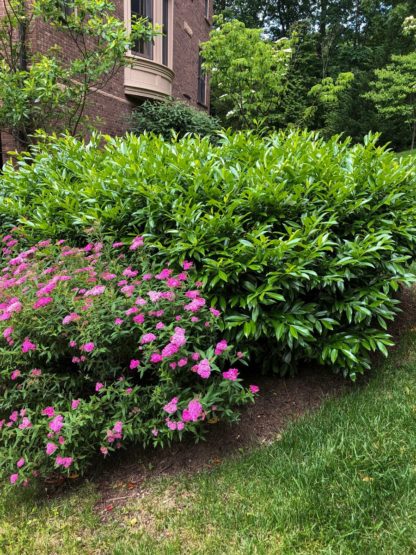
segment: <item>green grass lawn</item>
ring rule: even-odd
[[[245,554],[410,555],[416,551],[416,330],[403,337],[399,349],[386,361],[369,382],[340,398],[327,401],[319,411],[290,425],[278,441],[192,477],[171,477],[145,484],[145,494],[108,514],[106,522],[93,510],[98,496],[93,484],[87,484],[48,503],[28,492],[4,494],[0,502],[0,553],[21,555],[124,554]]]

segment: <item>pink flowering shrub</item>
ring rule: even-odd
[[[154,268],[143,244],[143,238],[137,236],[129,246],[119,242],[109,245],[91,242],[83,248],[73,248],[62,242],[43,241],[23,250],[14,237],[8,235],[2,239],[2,258],[0,272],[0,477],[12,484],[26,485],[32,477],[84,472],[95,453],[104,456],[131,443],[162,445],[182,436],[185,432],[200,436],[205,423],[211,419],[236,419],[236,406],[254,399],[258,386],[243,387],[239,373],[243,358],[220,335],[220,313],[208,306],[192,273],[192,263],[187,261],[178,273],[172,267]]]

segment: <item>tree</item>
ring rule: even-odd
[[[416,51],[412,53],[400,56],[398,55],[392,56],[392,63],[381,69],[375,71],[376,79],[372,84],[373,90],[367,93],[366,97],[373,101],[379,113],[389,119],[399,118],[410,127],[411,139],[411,149],[415,148],[416,136]]]
[[[0,12],[4,14],[0,18],[0,131],[9,132],[16,140],[19,148],[26,148],[34,139],[34,133],[39,129],[47,132],[65,130],[75,136],[86,122],[85,113],[90,95],[105,87],[106,83],[128,62],[125,54],[136,40],[150,41],[156,32],[143,20],[133,21],[131,31],[127,31],[124,22],[115,16],[113,3],[109,0],[0,0]],[[68,51],[76,51],[76,55],[68,58],[67,52],[56,45],[45,52],[32,52],[30,38],[35,30],[45,23],[52,27],[54,32],[60,33]]]
[[[322,122],[321,127],[323,133],[327,138],[337,133],[339,126],[339,113],[346,95],[350,89],[354,78],[354,74],[350,72],[345,73],[340,73],[335,80],[331,77],[326,77],[319,83],[313,86],[307,95],[313,99],[314,104],[309,110],[309,116],[312,117],[319,110]]]
[[[205,70],[210,73],[213,92],[215,112],[236,127],[249,129],[254,123],[267,118],[268,125],[272,126],[279,109],[279,105],[284,89],[284,79],[292,51],[291,42],[285,38],[275,42],[263,38],[261,29],[249,29],[241,22],[234,20],[227,22],[220,18],[216,21],[217,27],[211,32],[210,40],[202,45],[202,52]]]

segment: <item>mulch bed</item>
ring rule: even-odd
[[[300,416],[321,406],[324,400],[366,383],[371,377],[371,372],[354,384],[324,368],[311,367],[301,369],[295,377],[266,376],[253,378],[253,383],[260,385],[260,391],[255,404],[242,408],[241,419],[237,424],[231,425],[222,423],[210,426],[204,442],[195,445],[190,438],[165,449],[131,449],[98,464],[89,478],[99,486],[101,498],[97,505],[97,510],[105,517],[117,506],[122,505],[132,498],[140,497],[146,494],[147,485],[151,479],[183,473],[193,473],[215,467],[227,459],[256,446],[269,443],[277,439],[287,424]],[[402,312],[392,326],[391,332],[397,341],[403,332],[416,326],[416,296],[413,290],[401,291]],[[373,361],[377,367],[378,357]]]

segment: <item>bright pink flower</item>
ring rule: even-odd
[[[257,385],[250,385],[249,388],[250,392],[254,394],[258,393],[260,389]]]
[[[174,397],[170,402],[163,407],[163,410],[169,414],[172,414],[176,412],[177,410],[178,397]]]
[[[134,238],[129,248],[129,249],[133,251],[144,245],[144,240],[142,236],[137,236],[139,237]]]
[[[25,338],[25,339],[22,345],[22,352],[25,353],[36,350],[36,346],[35,344],[31,342],[29,338]]]
[[[10,415],[9,417],[10,421],[15,422],[18,420],[19,415],[18,411],[13,411]]]
[[[19,459],[16,464],[17,468],[22,468],[25,464],[25,460],[23,457]]]
[[[121,242],[117,241],[119,242],[114,242],[112,245],[113,248],[118,248],[122,246],[123,246],[123,244],[125,243]]]
[[[63,457],[59,455],[58,454],[55,461],[57,466],[62,466],[65,468],[69,468],[73,462],[73,459],[70,457]]]
[[[179,351],[180,347],[178,344],[174,343],[169,343],[163,348],[162,352],[162,356],[163,358],[167,358],[174,355]]]
[[[149,273],[147,273],[142,276],[143,281],[150,281],[152,279],[153,275]]]
[[[155,327],[157,329],[155,330],[160,330],[164,328],[165,326],[166,325],[162,322],[158,322]]]
[[[123,426],[123,422],[119,421],[118,421],[114,424],[113,428],[113,432],[119,434],[123,433],[122,432]]]
[[[157,353],[152,353],[150,358],[150,362],[154,363],[158,363],[162,361],[163,360],[163,356],[161,354]]]
[[[180,367],[184,367],[188,362],[188,359],[186,358],[181,358],[178,362],[178,366]]]
[[[152,333],[148,333],[143,335],[140,341],[141,344],[147,344],[152,342],[157,339],[157,336]]]
[[[204,379],[208,379],[210,376],[211,372],[211,368],[208,359],[202,359],[200,363],[197,365],[197,369],[196,371],[199,376]]]
[[[59,433],[61,429],[62,429],[64,425],[63,420],[64,419],[62,415],[57,415],[49,424],[49,428],[55,433]]]
[[[76,399],[78,400],[72,400],[71,405],[71,409],[76,410],[80,404],[80,399]]]
[[[221,314],[222,313],[218,310],[212,307],[209,309],[211,313],[214,317],[219,317]]]
[[[20,476],[16,473],[10,476],[10,482],[12,485],[16,483],[19,477]]]
[[[184,429],[184,422],[180,421],[178,422],[177,423],[177,430],[180,431]]]
[[[196,422],[203,414],[203,408],[201,404],[198,400],[193,400],[189,402],[187,409],[184,410],[182,414],[182,418],[184,422]]]
[[[138,271],[135,271],[130,268],[132,267],[129,267],[125,269],[122,274],[126,277],[130,278],[131,277],[135,277],[138,275]]]
[[[63,445],[65,442],[65,438],[63,436],[59,436],[58,441],[60,445]]]
[[[121,288],[121,292],[127,296],[127,297],[131,297],[133,295],[135,288],[135,286],[133,285],[125,285],[125,286]]]
[[[182,266],[184,270],[188,270],[193,267],[193,262],[185,260],[182,265]]]
[[[58,449],[57,445],[51,442],[48,442],[46,446],[46,453],[47,455],[51,455]]]
[[[101,448],[100,446],[100,451],[103,456],[107,456],[108,452],[108,448],[103,446]]]
[[[200,310],[206,303],[205,299],[201,298],[197,298],[193,300],[188,304],[184,306],[184,310],[192,312],[196,312]]]
[[[162,298],[162,294],[161,292],[153,291],[149,291],[148,294],[149,297],[152,302],[157,302]]]
[[[232,381],[236,381],[239,373],[237,369],[232,368],[227,371],[222,373],[224,379]]]
[[[159,433],[157,429],[155,428],[153,428],[151,432],[154,437],[157,437]]]
[[[123,324],[124,320],[120,318],[116,318],[114,321],[115,326],[116,325],[120,325]]]
[[[37,377],[41,376],[42,372],[40,369],[32,369],[30,373],[33,377]]]
[[[80,319],[82,317],[76,313],[70,313],[69,315],[65,316],[61,323],[64,325],[66,325],[74,321],[76,321]]]
[[[165,280],[169,278],[173,273],[173,270],[166,268],[164,268],[159,274],[155,275],[155,278],[159,280]]]
[[[94,296],[98,296],[104,293],[104,292],[106,288],[104,285],[98,285],[87,291],[84,294],[85,297]]]
[[[81,346],[80,350],[90,353],[91,352],[95,349],[95,345],[93,342],[89,342]]]
[[[11,380],[14,381],[19,377],[21,376],[21,374],[20,370],[17,369],[15,370],[11,373]]]
[[[47,416],[50,418],[51,418],[54,416],[55,412],[54,407],[50,406],[42,410],[41,413],[42,415]]]
[[[29,418],[28,417],[24,417],[18,427],[18,428],[24,430],[22,429],[31,428],[32,426],[32,424]]]
[[[10,337],[14,331],[14,328],[11,326],[5,329],[3,333],[3,337],[6,339]]]
[[[228,346],[227,342],[226,340],[222,340],[216,345],[215,350],[215,355],[220,355],[225,351],[227,350]]]
[[[108,272],[104,272],[101,277],[106,281],[109,281],[116,278],[117,276],[118,275]]]
[[[196,352],[194,352],[191,356],[191,357],[193,361],[198,361],[200,358],[200,354]]]
[[[145,319],[144,314],[137,314],[137,315],[133,317],[133,322],[137,324],[143,324]]]
[[[95,386],[95,391],[98,392],[105,386],[102,383],[98,382],[97,382]]]
[[[172,421],[169,418],[168,420],[167,418],[166,423],[169,429],[173,431],[177,429],[177,423]]]
[[[138,368],[140,364],[140,361],[136,359],[132,359],[130,362],[130,369],[133,369],[131,370]]]

